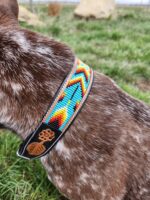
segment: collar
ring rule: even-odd
[[[30,159],[39,158],[49,153],[49,152],[54,146],[61,138],[68,129],[73,122],[83,105],[89,94],[93,81],[93,70],[88,66],[82,62],[78,59],[76,59],[73,67],[70,73],[63,82],[60,88],[57,92],[55,96],[56,96],[52,104],[49,108],[43,119],[39,125],[36,130],[31,133],[20,146],[20,147],[17,153],[18,156],[26,159]]]

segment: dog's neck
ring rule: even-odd
[[[19,9],[18,5],[17,0],[0,0],[0,26],[6,27],[11,26],[17,26],[18,24],[18,19]]]
[[[14,19],[14,15],[10,12],[9,11],[8,9],[0,6],[0,11],[1,9],[0,14],[0,27],[3,27],[1,26],[5,27],[12,26],[10,27],[18,26],[18,22]],[[6,15],[6,13],[7,11],[8,15]]]
[[[8,18],[10,20],[18,21],[19,8],[17,0],[0,0],[0,15],[1,17],[1,13],[3,13],[3,17],[5,14],[5,18]],[[0,19],[0,21],[3,22],[3,19],[2,21],[0,17]]]
[[[69,48],[62,44],[46,38],[35,33],[26,30],[22,30],[18,28],[13,30],[8,27],[6,31],[6,27],[4,30],[0,29],[0,98],[0,124],[2,124],[6,127],[17,132],[20,137],[24,139],[37,127],[43,116],[46,112],[55,94],[61,83],[66,76],[69,72],[74,63],[74,58],[73,54]]]
[[[41,36],[38,34],[25,30],[20,29],[18,25],[18,5],[17,0],[1,0],[0,3],[0,124],[14,131],[23,139],[24,139],[37,127],[43,116],[46,112],[55,94],[61,83],[70,70],[74,62],[74,58],[73,54],[69,48],[62,44]]]

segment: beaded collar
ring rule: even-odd
[[[87,98],[91,88],[93,80],[93,70],[88,66],[82,62],[78,59],[76,59],[73,67],[70,73],[63,82],[60,88],[57,92],[56,97],[51,105],[48,110],[43,119],[35,131],[30,134],[21,145],[17,154],[18,156],[26,159],[30,159],[39,158],[49,153],[49,152],[54,146],[61,138],[68,129],[81,109],[84,103]]]

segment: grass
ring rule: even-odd
[[[87,63],[95,69],[111,77],[127,92],[137,98],[146,102],[146,103],[150,104],[150,29],[150,10],[147,8],[118,8],[118,18],[105,20],[91,20],[87,21],[82,19],[75,19],[73,16],[73,7],[64,7],[60,17],[47,17],[47,7],[38,7],[36,8],[41,20],[45,22],[45,27],[33,27],[23,23],[22,26],[41,33],[50,37],[53,37],[57,40],[67,43],[74,51],[80,59]],[[38,160],[30,162],[20,159],[16,157],[16,151],[20,142],[18,138],[7,131],[4,131],[0,136],[0,200],[40,200],[38,199],[47,200],[60,200],[60,195],[52,184],[47,179],[45,171]]]

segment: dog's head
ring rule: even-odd
[[[0,127],[6,127],[18,133],[24,138],[36,127],[45,113],[55,93],[59,87],[62,81],[70,70],[70,68],[74,61],[74,56],[71,50],[64,45],[51,39],[51,40],[36,33],[20,28],[18,24],[18,7],[17,0],[0,0]]]

